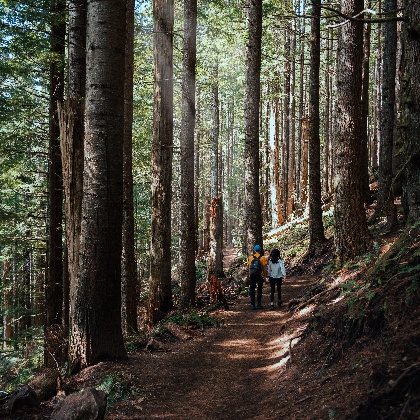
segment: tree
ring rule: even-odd
[[[128,357],[124,347],[121,323],[121,263],[122,241],[124,102],[126,12],[126,0],[105,0],[101,2],[89,0],[87,6],[86,106],[85,111],[85,142],[82,217],[79,268],[72,302],[71,321],[70,361],[73,372],[104,360],[114,360]]]
[[[360,103],[362,83],[363,41],[363,23],[359,21],[349,20],[340,27],[339,40],[337,86],[337,131],[334,143],[335,159],[335,205],[334,209],[335,225],[335,245],[338,262],[343,263],[348,260],[367,251],[372,243],[367,226],[360,178],[361,168],[360,115]],[[342,0],[341,12],[347,16],[353,16],[363,11],[363,0]]]
[[[250,6],[248,12],[248,37],[246,71],[245,88],[245,107],[244,111],[245,125],[244,159],[245,163],[245,224],[246,232],[247,252],[251,251],[253,246],[257,243],[262,245],[262,218],[259,185],[259,172],[260,168],[259,155],[259,115],[260,93],[261,51],[262,21],[262,0],[250,0]]]
[[[369,157],[368,153],[369,139],[368,127],[369,109],[369,69],[371,34],[371,24],[366,22],[364,29],[364,37],[363,44],[364,48],[363,61],[362,91],[361,104],[361,146],[362,158],[361,167],[362,171],[361,180],[362,184],[361,187],[365,202],[371,205],[369,170]]]
[[[379,161],[378,196],[377,208],[376,215],[386,214],[389,226],[395,224],[394,207],[394,195],[392,190],[393,168],[394,131],[395,111],[395,88],[396,66],[397,36],[397,21],[385,22],[385,35],[383,51],[383,69],[382,92],[382,109],[380,121],[380,138]],[[386,0],[384,4],[384,12],[394,15],[397,8],[397,0]]]
[[[65,43],[65,0],[51,0],[51,55],[49,93],[50,97],[49,114],[49,140],[48,191],[48,230],[47,253],[47,278],[45,290],[46,314],[45,343],[45,364],[49,366],[55,366],[57,359],[61,357],[52,344],[55,334],[51,331],[62,327],[63,313],[63,254],[62,231],[63,213],[62,209],[63,201],[63,185],[60,146],[60,132],[58,114],[58,102],[62,102],[64,97],[64,65]]]
[[[208,266],[209,275],[215,275],[216,278],[221,276],[223,272],[222,252],[223,238],[223,202],[221,196],[220,186],[221,158],[219,152],[220,116],[220,111],[218,71],[218,62],[213,64],[212,99],[212,113],[213,115],[211,161],[211,193],[212,201],[208,211],[210,211],[210,224],[209,228],[210,238],[210,252]]]
[[[122,248],[122,313],[123,329],[125,334],[138,331],[137,318],[137,300],[138,295],[135,247],[134,216],[133,189],[133,165],[132,152],[133,144],[132,137],[133,115],[133,79],[134,57],[134,0],[127,0],[126,35],[125,69],[124,110],[124,139],[123,158],[124,162],[123,187],[123,207]]]
[[[65,333],[69,334],[70,311],[69,310],[70,302],[73,302],[76,293],[79,259],[83,186],[84,136],[84,111],[85,107],[84,100],[86,92],[86,9],[85,2],[80,0],[69,1],[68,34],[68,71],[67,98],[63,107],[59,109],[60,127],[60,140],[64,197],[66,257],[66,272],[63,290],[64,303],[63,308],[63,321]]]
[[[183,61],[182,107],[181,136],[181,155],[180,159],[181,173],[180,204],[181,208],[180,247],[180,271],[182,296],[181,297],[181,307],[188,307],[195,302],[195,287],[196,283],[195,262],[196,239],[195,220],[194,179],[194,162],[195,104],[196,66],[196,38],[197,16],[197,0],[184,1],[184,38]]]
[[[154,60],[155,64],[154,73],[154,107],[152,157],[152,231],[150,283],[150,293],[147,311],[148,323],[155,324],[172,308],[171,275],[171,192],[173,132],[173,41],[174,7],[173,1],[155,0],[154,5]]]
[[[420,40],[419,36],[420,18],[420,4],[419,0],[406,0],[406,6],[404,14],[405,19],[402,28],[402,34],[404,49],[404,53],[401,68],[401,120],[398,127],[398,149],[402,156],[399,172],[404,173],[403,184],[403,205],[405,210],[408,227],[420,221],[420,139],[419,135],[420,129],[420,73],[418,70],[418,63],[420,56]]]
[[[316,255],[322,249],[322,245],[325,241],[324,229],[322,219],[321,186],[320,142],[319,93],[319,89],[320,79],[319,75],[320,63],[320,20],[321,8],[319,3],[312,1],[311,49],[311,64],[309,94],[309,111],[310,109],[309,127],[309,220],[310,242],[308,251],[310,255]]]

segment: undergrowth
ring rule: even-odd
[[[103,380],[97,387],[99,389],[107,393],[107,406],[111,407],[118,401],[131,398],[137,396],[141,390],[133,384],[133,377],[130,375],[118,373],[112,374],[106,376]]]

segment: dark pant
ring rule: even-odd
[[[271,289],[270,294],[270,298],[271,302],[274,302],[274,298],[276,286],[277,284],[278,297],[278,301],[281,301],[281,292],[282,278],[274,278],[270,277],[270,285]]]
[[[264,280],[260,275],[251,275],[250,278],[250,293],[251,305],[255,307],[255,290],[257,287],[257,304],[261,306],[262,292],[262,288]]]

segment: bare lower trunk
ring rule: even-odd
[[[338,124],[336,136],[334,143],[335,157],[335,205],[334,209],[335,223],[335,245],[339,263],[343,263],[348,260],[367,251],[370,247],[371,240],[367,226],[360,178],[361,170],[360,123],[360,104],[362,80],[363,42],[363,23],[352,21],[341,28],[339,41],[337,87],[337,108]],[[348,15],[355,15],[363,10],[363,0],[342,0],[342,12]]]

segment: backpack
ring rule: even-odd
[[[260,275],[262,271],[261,263],[260,261],[261,255],[258,257],[254,256],[252,262],[251,260],[250,269],[250,274],[253,275]]]

